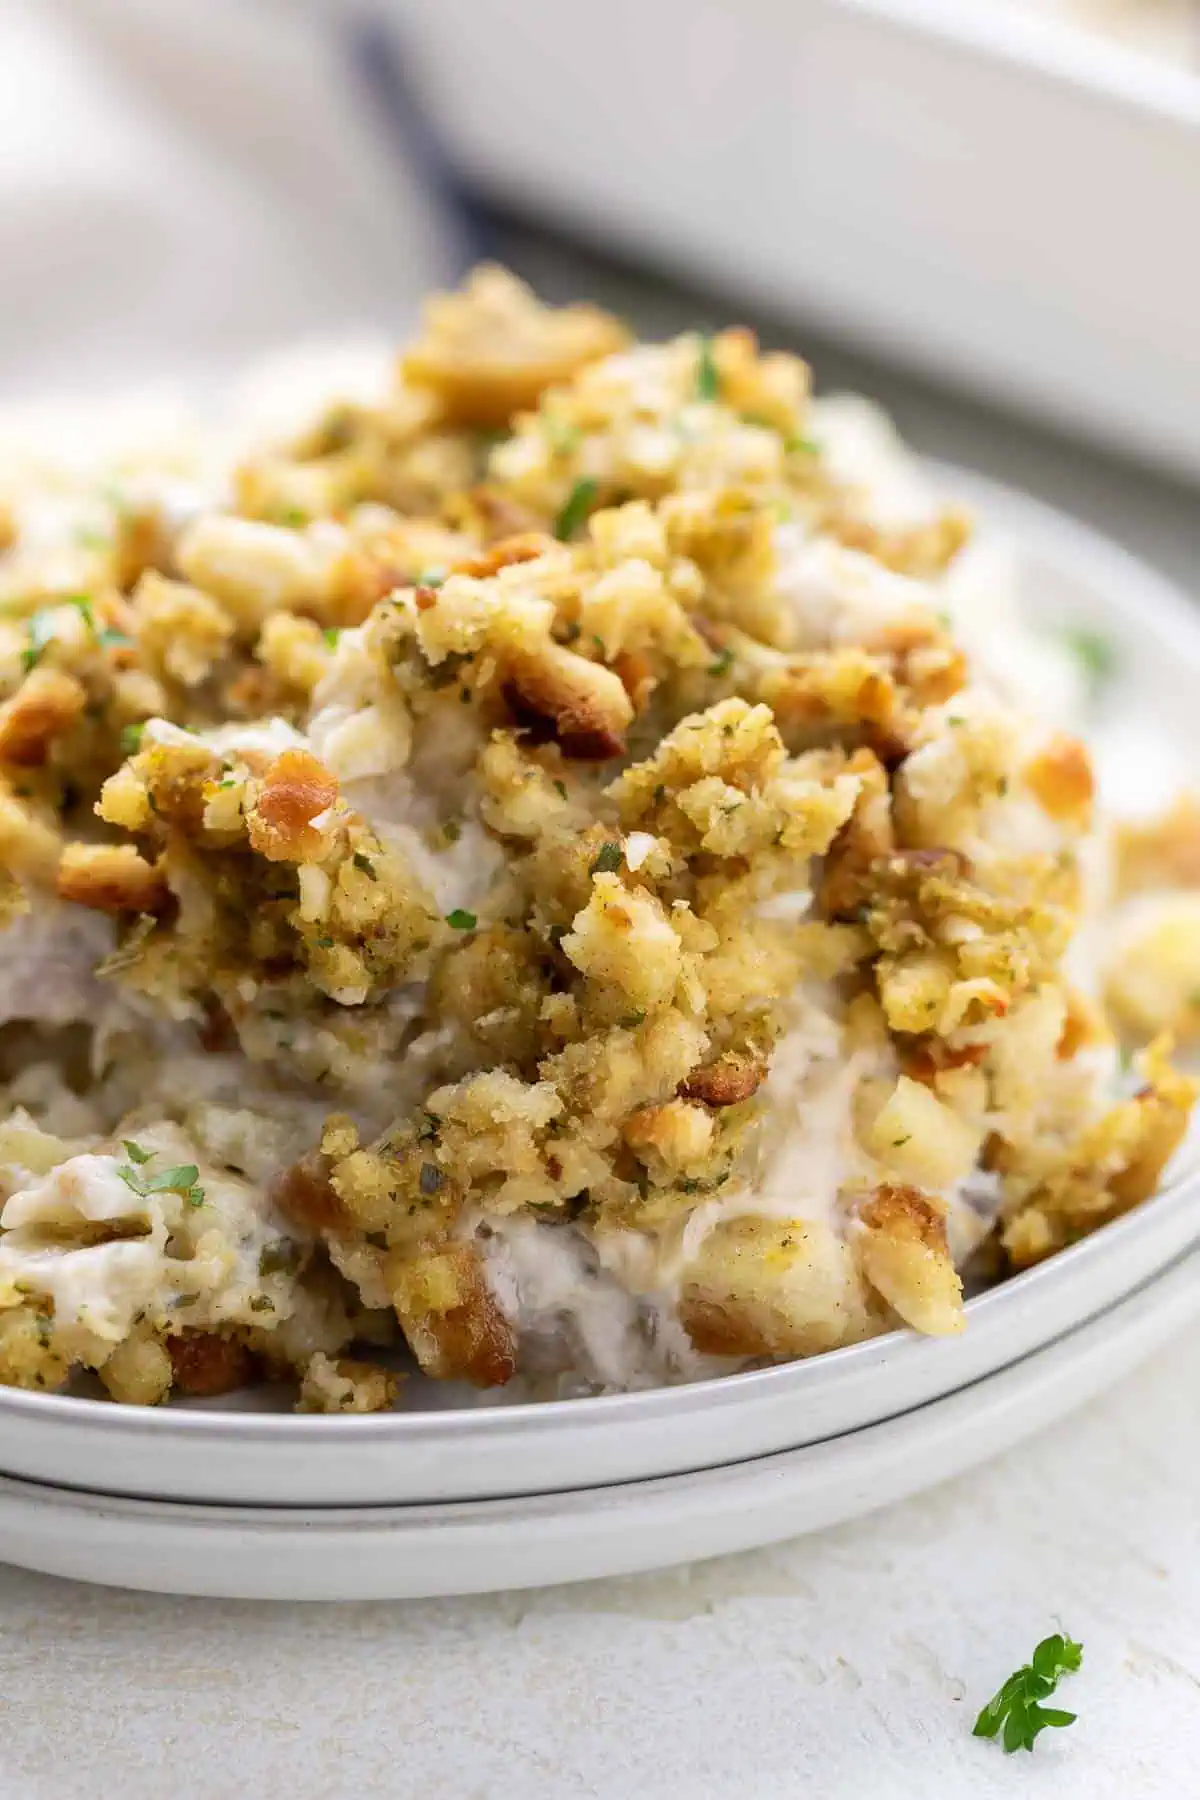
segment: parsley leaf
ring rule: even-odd
[[[471,931],[477,927],[477,918],[475,914],[465,909],[456,908],[446,915],[446,922],[455,930]]]
[[[622,860],[622,847],[617,843],[609,841],[604,843],[590,867],[589,874],[616,872],[620,868]]]
[[[1117,657],[1114,645],[1103,633],[1087,627],[1066,626],[1059,633],[1062,642],[1080,664],[1090,692],[1095,696],[1108,685],[1116,671]]]
[[[134,1193],[143,1198],[153,1193],[176,1192],[192,1207],[203,1206],[205,1196],[203,1188],[198,1185],[199,1168],[195,1165],[177,1165],[150,1175],[142,1175],[137,1168],[128,1164],[117,1167],[117,1175]],[[141,1152],[139,1147],[126,1143],[127,1150],[139,1149],[140,1154],[133,1160],[143,1164],[150,1161],[155,1152]]]
[[[710,402],[719,399],[720,380],[713,354],[712,339],[705,336],[701,341],[696,373],[696,396],[701,400]]]
[[[709,665],[708,672],[710,676],[718,677],[728,672],[734,661],[734,653],[732,649],[724,646],[717,654],[713,662]]]
[[[123,1146],[131,1161],[139,1165],[143,1165],[152,1159],[154,1152],[146,1150],[136,1143],[130,1140],[122,1140]]]
[[[377,881],[378,877],[374,866],[370,859],[362,852],[355,852],[352,858],[353,866],[368,877],[372,882]]]
[[[135,723],[122,728],[120,744],[122,752],[127,756],[135,755],[139,750],[144,730],[144,723]]]
[[[1075,1722],[1076,1714],[1046,1707],[1040,1703],[1054,1693],[1061,1675],[1079,1670],[1082,1660],[1082,1644],[1057,1632],[1041,1641],[1034,1650],[1030,1663],[1015,1671],[980,1712],[973,1728],[973,1736],[993,1738],[1000,1734],[1006,1753],[1022,1748],[1031,1751],[1038,1735],[1048,1727],[1065,1727]]]
[[[584,477],[576,481],[554,524],[554,536],[560,540],[565,541],[573,537],[586,520],[596,502],[599,485],[593,477]]]

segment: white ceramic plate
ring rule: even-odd
[[[335,1600],[420,1597],[534,1586],[635,1572],[748,1548],[825,1527],[897,1500],[982,1462],[1109,1386],[1200,1311],[1200,1250],[1194,1250],[1108,1311],[1011,1367],[896,1419],[815,1445],[706,1472],[558,1495],[437,1505],[344,1509],[225,1508],[104,1498],[0,1478],[0,1558],[62,1576],[154,1591],[240,1598]]]
[[[1186,1156],[1161,1196],[1081,1244],[971,1302],[965,1335],[947,1342],[899,1332],[815,1359],[672,1389],[551,1404],[468,1406],[462,1391],[414,1380],[406,1396],[422,1410],[354,1419],[300,1417],[261,1410],[270,1394],[248,1397],[244,1408],[121,1409],[108,1403],[0,1390],[0,1466],[7,1475],[110,1494],[229,1505],[358,1506],[472,1500],[553,1492],[675,1475],[820,1442],[899,1415],[1005,1367],[1091,1318],[1162,1269],[1200,1237],[1200,1177],[1189,1176]],[[1020,547],[1021,576],[1047,625],[1084,620],[1109,634],[1119,647],[1119,687],[1100,747],[1119,773],[1129,760],[1120,747],[1131,738],[1167,780],[1200,765],[1200,618],[1168,583],[1096,534],[1027,499],[950,468],[932,471],[939,489],[966,499]]]

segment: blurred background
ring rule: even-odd
[[[279,347],[406,333],[424,292],[486,255],[507,262],[551,298],[588,295],[621,312],[646,336],[737,319],[810,359],[820,389],[856,388],[880,399],[920,450],[997,476],[1094,521],[1194,586],[1200,531],[1200,11],[1194,0],[606,0],[602,9],[560,0],[232,0],[6,0],[0,18],[0,400],[176,386],[203,393]]]

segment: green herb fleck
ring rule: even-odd
[[[136,723],[124,727],[121,733],[120,745],[124,755],[129,756],[136,754],[140,747],[145,727],[143,723]]]
[[[324,628],[322,633],[325,644],[331,649],[336,649],[341,635],[341,628],[329,626]]]
[[[455,930],[472,931],[477,927],[477,916],[471,911],[460,908],[455,908],[445,916],[448,924]]]
[[[315,947],[327,949],[334,947],[334,939],[326,935],[316,938],[314,941]]]
[[[608,841],[603,844],[590,866],[589,873],[593,876],[600,873],[611,873],[619,870],[622,860],[622,849],[619,843]]]
[[[198,1185],[198,1169],[196,1165],[177,1165],[150,1175],[141,1175],[135,1167],[123,1165],[117,1168],[117,1174],[134,1193],[143,1198],[153,1193],[176,1192],[191,1206],[198,1207],[204,1204],[204,1189]]]
[[[40,608],[30,617],[28,628],[29,643],[21,654],[21,665],[24,673],[28,673],[38,662],[55,635],[54,613],[52,608]]]
[[[635,1029],[645,1021],[646,1013],[644,1008],[636,1008],[620,1020],[621,1026],[626,1029]]]
[[[360,870],[373,882],[378,879],[374,866],[370,859],[362,852],[355,852],[352,859],[354,867]]]
[[[124,1149],[132,1162],[139,1165],[143,1165],[151,1160],[155,1152],[146,1150],[135,1142],[130,1140],[122,1140]]]
[[[701,341],[696,373],[696,395],[700,400],[710,402],[718,400],[720,391],[720,380],[713,353],[712,339],[706,336]]]
[[[572,538],[584,523],[595,504],[598,493],[598,484],[593,477],[584,477],[576,481],[554,524],[554,535],[563,542]]]
[[[1056,1632],[1038,1644],[1029,1663],[1016,1671],[980,1712],[973,1728],[973,1735],[992,1738],[1001,1733],[1005,1752],[1012,1752],[1020,1748],[1031,1750],[1039,1733],[1047,1727],[1065,1727],[1075,1722],[1075,1714],[1045,1707],[1040,1703],[1055,1691],[1059,1678],[1080,1668],[1082,1659],[1082,1644]]]
[[[438,588],[444,583],[448,572],[444,566],[432,566],[419,572],[416,578],[416,586]]]
[[[789,434],[785,440],[785,453],[790,454],[802,454],[810,456],[816,456],[820,454],[820,446],[815,440],[800,434]]]
[[[708,672],[710,676],[718,677],[728,672],[734,662],[734,652],[727,647],[720,650],[713,662],[709,665]]]
[[[1090,692],[1095,696],[1108,686],[1117,669],[1117,655],[1112,641],[1099,631],[1085,627],[1064,627],[1060,634],[1063,643],[1077,659],[1083,672]]]
[[[445,822],[442,829],[445,840],[452,844],[458,842],[461,836],[461,824],[457,821],[452,819]]]
[[[309,513],[303,508],[292,504],[280,506],[276,515],[277,521],[280,525],[295,529],[305,528],[309,521]]]
[[[560,779],[556,779],[553,784],[556,791],[560,797],[565,801],[568,797],[568,791],[564,782]]]

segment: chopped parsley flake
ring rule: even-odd
[[[474,913],[462,908],[455,908],[445,916],[448,924],[455,930],[468,931],[474,930],[477,925],[477,918]]]
[[[568,797],[568,791],[564,782],[560,779],[556,779],[553,784],[556,791],[560,797],[565,801]]]
[[[1095,696],[1108,685],[1116,671],[1117,655],[1112,641],[1098,630],[1082,627],[1063,627],[1060,635],[1063,643],[1077,659],[1085,676],[1089,690]]]
[[[622,858],[622,847],[617,843],[609,841],[604,843],[590,867],[589,873],[593,875],[600,873],[612,873],[620,869]]]
[[[152,1159],[154,1152],[146,1150],[135,1142],[130,1140],[122,1140],[123,1146],[131,1161],[139,1165],[143,1165]]]
[[[52,608],[40,608],[30,617],[28,628],[29,643],[21,654],[21,665],[24,673],[28,673],[38,662],[55,635],[54,613]]]
[[[143,1198],[153,1193],[176,1192],[191,1206],[198,1207],[204,1204],[204,1189],[198,1185],[198,1167],[194,1165],[177,1165],[150,1175],[141,1175],[135,1167],[127,1164],[117,1168],[117,1175],[134,1193]],[[155,1152],[133,1160],[144,1162],[149,1161]]]
[[[121,734],[121,751],[127,756],[135,755],[140,747],[145,727],[143,723],[137,723],[124,727]]]
[[[373,882],[378,880],[376,871],[372,862],[366,855],[360,852],[355,852],[352,859],[354,867],[360,870]]]
[[[576,481],[555,522],[554,534],[560,541],[570,540],[585,522],[595,504],[598,493],[598,484],[594,478],[584,477]]]
[[[1031,1751],[1040,1732],[1047,1727],[1065,1727],[1076,1721],[1074,1713],[1044,1707],[1041,1702],[1053,1693],[1061,1676],[1079,1670],[1082,1660],[1082,1644],[1057,1633],[1039,1642],[1029,1663],[1016,1671],[980,1712],[973,1728],[973,1735],[991,1738],[1001,1734],[1006,1753],[1022,1748]]]
[[[715,401],[719,398],[720,388],[720,380],[713,354],[712,339],[705,336],[701,341],[696,373],[696,395],[699,400],[710,402]]]
[[[720,676],[728,672],[734,661],[734,652],[727,647],[720,650],[714,660],[709,666],[708,672],[710,676]]]
[[[335,650],[340,640],[341,629],[337,627],[329,626],[324,628],[322,635],[326,646]]]

